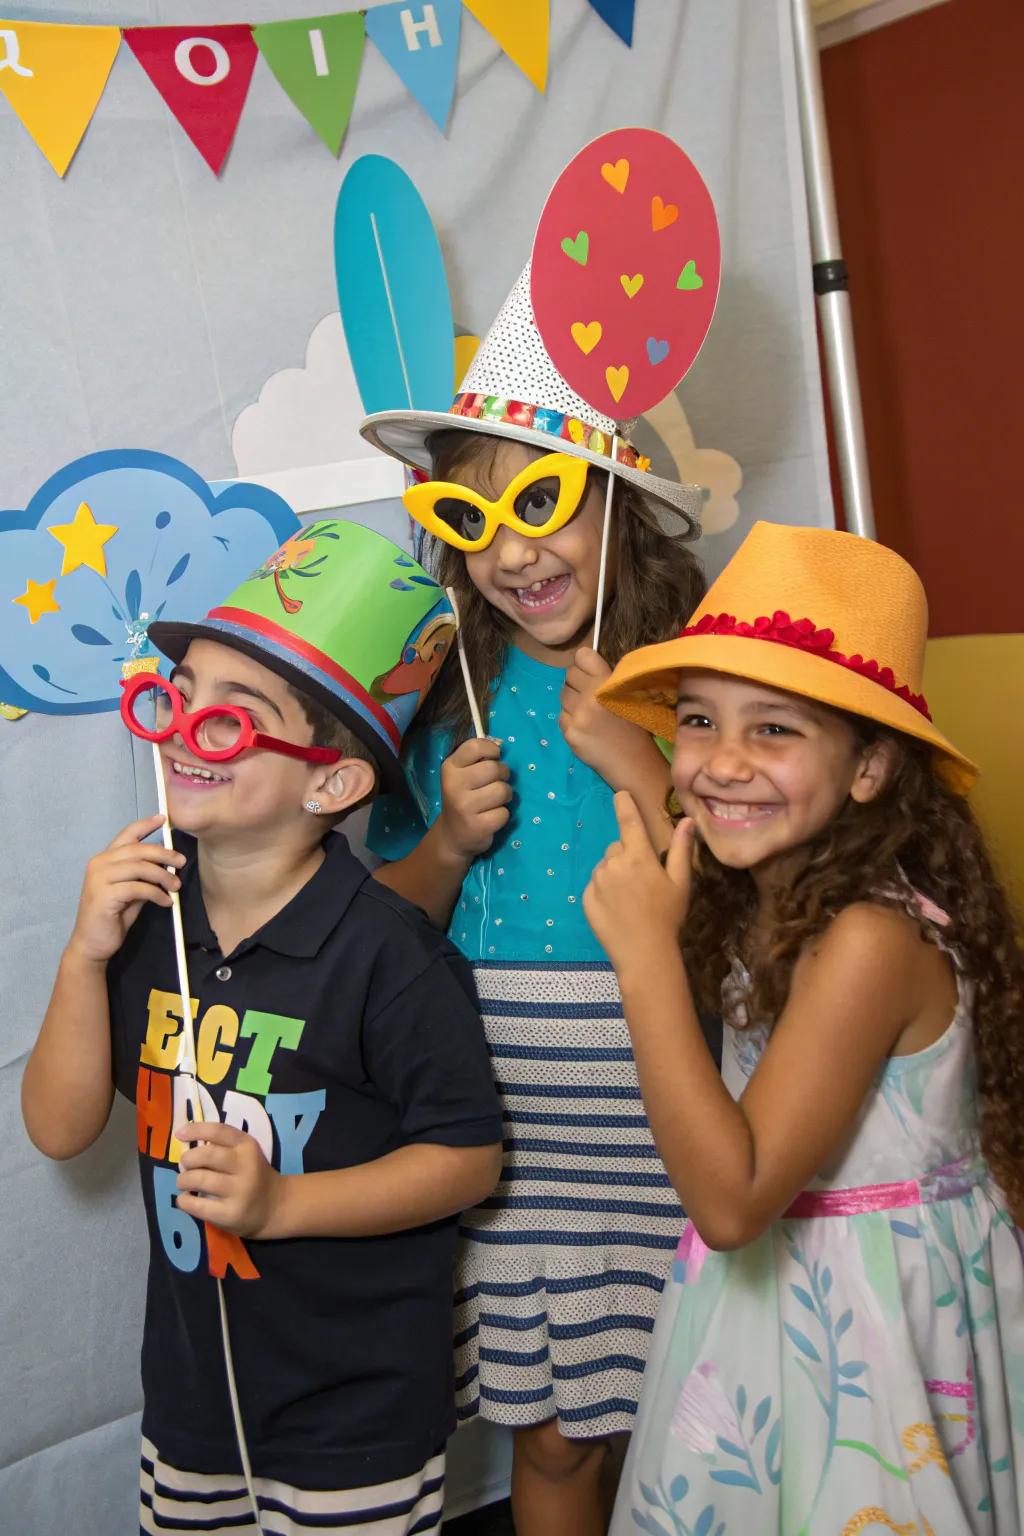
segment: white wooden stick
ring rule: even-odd
[[[190,991],[179,892],[172,892],[172,919],[178,979],[182,1007],[183,1029],[177,1072],[192,1078],[196,1086],[194,1101],[198,1122],[202,1120],[202,1104],[196,1076],[196,1056]],[[252,1510],[258,1536],[264,1536],[253,1479],[236,1383],[223,1282],[216,1278],[224,1358],[235,1432],[245,1484]],[[162,838],[165,849],[174,852],[162,759],[158,743],[152,742],[152,748],[159,809],[163,817]]]
[[[179,892],[172,892],[172,920],[178,980],[182,1008],[183,1032],[178,1065],[179,1070],[194,1079],[196,1075],[196,1059],[193,1018]],[[174,851],[161,753],[157,742],[152,742],[152,749],[159,810],[163,817],[162,836],[164,846],[170,853]]]
[[[608,472],[600,557],[593,637],[593,649],[598,652],[603,613],[606,578],[606,570],[613,495],[613,489],[615,481],[613,466]],[[616,452],[619,441],[617,434],[613,434],[611,448],[611,466],[616,463]]]
[[[467,656],[464,643],[458,606],[454,588],[450,587],[445,589],[454,613],[457,629],[457,647],[462,674],[476,737],[483,738],[486,734],[477,702],[474,694]]]

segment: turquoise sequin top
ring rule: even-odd
[[[565,672],[534,660],[510,646],[491,709],[488,733],[501,739],[515,797],[510,821],[468,873],[452,917],[449,935],[471,961],[549,963],[606,961],[584,915],[581,897],[594,867],[617,834],[612,791],[605,781],[571,752],[557,724]],[[402,858],[414,848],[441,809],[441,765],[452,746],[447,732],[431,731],[412,735],[405,761],[407,778],[422,816],[393,797],[382,797],[374,806],[367,840],[372,850],[387,861]]]

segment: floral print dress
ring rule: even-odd
[[[1020,1536],[1024,1529],[1024,1247],[980,1154],[971,1013],[973,985],[959,973],[957,1011],[944,1035],[918,1054],[887,1060],[843,1151],[813,1186],[833,1214],[786,1215],[748,1246],[733,1252],[709,1252],[691,1225],[684,1229],[656,1324],[637,1422],[610,1536],[842,1536],[886,1531],[908,1536]],[[745,974],[737,965],[727,986],[723,1078],[739,1098],[767,1042],[767,1028],[742,1029]]]

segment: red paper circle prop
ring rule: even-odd
[[[717,220],[709,192],[693,163],[674,141],[653,130],[632,127],[605,134],[582,149],[561,174],[548,197],[539,222],[532,255],[531,296],[536,323],[551,360],[571,387],[597,410],[619,422],[639,416],[666,397],[693,364],[709,329],[719,289],[721,260]]]

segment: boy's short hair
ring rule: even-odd
[[[380,767],[374,755],[361,739],[335,715],[320,702],[288,682],[288,690],[300,705],[312,729],[312,745],[338,748],[345,758],[366,762],[373,768],[375,777],[374,789],[362,804],[375,797],[380,787]],[[348,807],[337,819],[347,814],[356,807]]]

